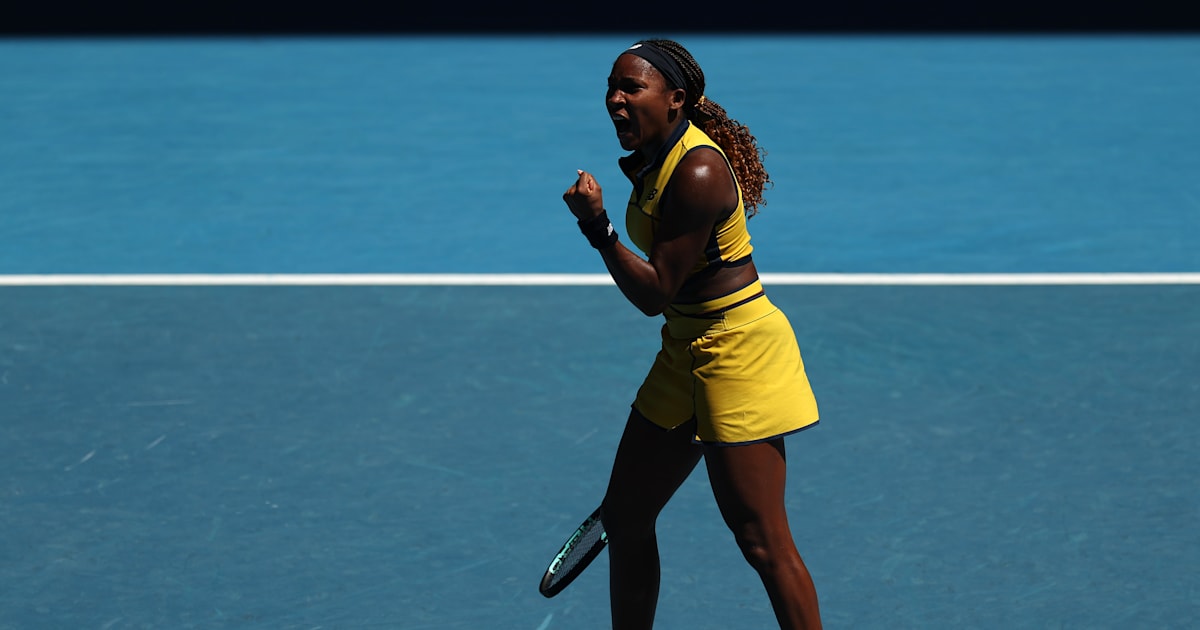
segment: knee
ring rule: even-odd
[[[775,536],[771,536],[758,531],[735,532],[735,539],[739,549],[746,560],[754,570],[760,573],[772,573],[776,571],[782,566],[786,566],[795,560],[797,554],[790,538]]]
[[[756,571],[761,572],[768,570],[773,560],[773,555],[768,547],[761,541],[752,537],[735,536],[736,541],[739,549],[746,560]]]
[[[602,521],[607,538],[610,544],[616,543],[619,547],[622,543],[643,541],[654,538],[656,515],[638,509],[626,503],[606,498],[602,505]]]

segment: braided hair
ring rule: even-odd
[[[729,117],[723,107],[705,96],[705,79],[702,69],[687,49],[677,42],[669,39],[649,39],[644,41],[660,49],[674,60],[683,72],[686,85],[669,87],[685,89],[686,95],[683,111],[692,122],[696,124],[721,147],[730,161],[737,180],[742,189],[744,206],[748,217],[755,215],[759,207],[766,204],[764,190],[773,184],[762,163],[767,153],[759,145],[747,126]]]

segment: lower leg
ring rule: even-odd
[[[610,541],[608,548],[610,563],[610,604],[613,630],[650,630],[653,626],[660,585],[660,565],[656,537],[652,534],[647,538],[631,540],[625,537]]]
[[[759,575],[765,588],[780,627],[784,629],[821,629],[817,595],[811,575],[789,538],[785,541],[781,540],[772,547],[762,547],[760,552],[754,549],[745,555]]]

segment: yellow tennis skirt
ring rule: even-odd
[[[807,428],[819,422],[817,404],[804,367],[795,334],[786,315],[769,301],[759,280],[731,294],[699,304],[673,304],[667,309],[662,330],[662,346],[632,405],[642,416],[666,430],[696,419],[695,442],[734,445],[768,440]]]

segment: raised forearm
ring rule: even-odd
[[[655,316],[661,314],[674,296],[675,290],[668,286],[664,279],[653,265],[618,241],[610,246],[599,251],[610,274],[623,295],[637,308],[647,316]]]

